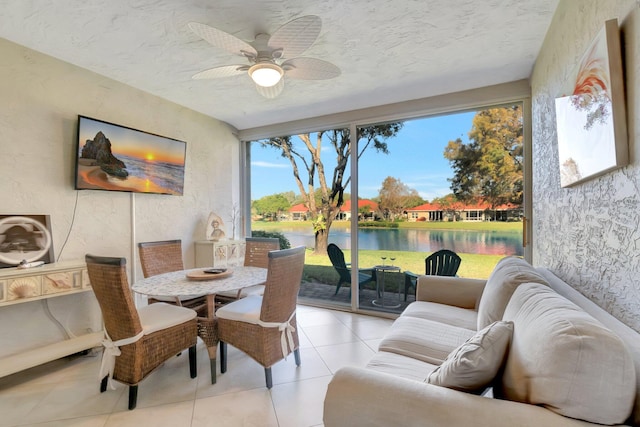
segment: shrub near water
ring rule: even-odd
[[[291,246],[290,241],[285,237],[283,233],[275,231],[254,230],[252,233],[252,237],[274,238],[278,238],[280,242],[280,249],[289,249]]]
[[[399,222],[383,221],[371,221],[369,222],[359,222],[358,225],[359,228],[399,228]]]

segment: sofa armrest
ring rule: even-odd
[[[427,301],[460,307],[470,309],[477,309],[478,304],[487,280],[444,276],[422,275],[418,277],[416,296],[416,301]]]
[[[539,406],[478,396],[416,381],[406,379],[364,368],[347,367],[339,370],[329,384],[324,403],[324,427],[352,426],[357,427],[385,426],[421,427],[425,426],[436,427],[516,427],[562,427],[595,426],[597,425],[564,417]]]

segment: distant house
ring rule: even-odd
[[[358,201],[358,210],[363,213],[359,213],[359,218],[362,220],[373,220],[378,209],[378,205],[376,202],[366,199],[362,199]],[[309,210],[305,204],[298,204],[291,207],[288,211],[290,219],[294,221],[303,221],[309,219]],[[351,200],[347,200],[341,207],[336,217],[337,220],[350,220],[351,216]]]
[[[510,219],[520,219],[523,211],[521,206],[510,204],[506,204],[496,207],[495,212],[491,210],[491,206],[485,202],[466,204],[459,202],[446,207],[437,203],[426,203],[422,205],[406,209],[407,221],[486,221],[493,220],[506,221]]]
[[[412,208],[408,208],[405,210],[407,214],[407,221],[443,221],[445,217],[444,210],[440,204],[425,203],[425,204],[417,206]]]
[[[358,212],[359,220],[374,220],[376,213],[378,210],[378,203],[371,200],[365,199],[359,199],[358,202]],[[337,220],[351,220],[351,200],[347,200],[341,207],[339,212],[336,217]]]
[[[309,211],[305,204],[301,203],[293,206],[288,210],[290,218],[290,220],[297,221],[304,221],[307,219]]]

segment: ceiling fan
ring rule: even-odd
[[[255,83],[257,91],[266,98],[275,98],[281,93],[284,87],[284,77],[305,80],[321,80],[334,78],[340,75],[341,71],[338,67],[326,61],[319,59],[299,56],[315,42],[321,30],[321,20],[318,16],[308,15],[290,21],[282,26],[273,34],[257,34],[253,42],[246,42],[233,35],[204,24],[192,22],[187,25],[197,35],[214,46],[243,57],[247,59],[248,64],[225,65],[205,70],[194,75],[192,79],[207,79],[228,77],[247,73]]]

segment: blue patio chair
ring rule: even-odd
[[[327,248],[327,252],[333,266],[339,275],[339,279],[336,290],[334,295],[336,295],[343,284],[351,286],[351,269],[345,261],[343,252],[336,244],[330,243]],[[359,286],[371,282],[376,284],[376,276],[375,269],[370,268],[368,269],[359,269],[358,274],[358,282]]]
[[[451,276],[455,276],[461,263],[461,258],[453,251],[445,249],[441,249],[433,253],[425,258],[425,275]],[[418,275],[409,271],[405,271],[405,295],[404,299],[406,302],[408,292],[411,287],[416,288]]]

